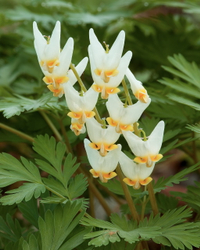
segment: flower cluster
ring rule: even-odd
[[[101,182],[106,182],[117,175],[114,171],[119,163],[122,171],[125,175],[124,182],[128,185],[138,188],[142,185],[147,185],[152,179],[150,176],[154,168],[156,162],[160,160],[162,156],[159,152],[162,144],[164,129],[164,122],[160,121],[154,129],[149,137],[140,138],[141,129],[137,128],[137,123],[143,112],[149,105],[151,100],[141,82],[136,79],[128,67],[132,56],[131,50],[122,56],[125,39],[125,32],[121,31],[110,49],[105,43],[105,48],[100,44],[92,28],[89,32],[90,43],[88,50],[92,77],[94,82],[86,92],[82,87],[80,94],[73,86],[77,80],[73,71],[69,69],[71,62],[73,50],[73,39],[69,38],[62,51],[60,49],[60,22],[57,22],[50,38],[45,39],[37,28],[37,24],[34,22],[33,27],[35,40],[34,42],[40,66],[45,76],[43,79],[47,86],[54,95],[60,97],[65,94],[67,105],[70,111],[68,115],[71,119],[71,129],[77,135],[87,132],[89,139],[84,139],[84,144],[89,161],[92,168],[90,171],[94,178],[100,178]],[[138,101],[135,104],[127,103],[128,97],[125,103],[121,101],[118,94],[120,90],[119,86],[125,77],[129,80],[132,92],[135,97]],[[107,100],[106,105],[109,116],[103,120],[99,117],[95,107],[100,93],[100,98]],[[131,159],[121,151],[122,147],[120,144],[115,144],[122,135],[127,142],[135,158]],[[79,77],[85,69],[88,59],[84,58],[75,69]],[[133,131],[136,127],[137,131]]]

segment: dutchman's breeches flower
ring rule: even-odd
[[[138,100],[142,102],[147,103],[149,102],[149,96],[146,90],[143,86],[141,82],[137,80],[133,74],[130,70],[131,69],[127,69],[126,73],[126,77],[127,77],[130,83],[131,87],[131,89],[133,93]]]
[[[132,152],[133,152],[136,157],[134,158],[134,162],[142,164],[146,164],[147,167],[152,167],[154,163],[158,161],[163,157],[162,154],[159,154],[163,139],[164,127],[164,121],[160,121],[154,129],[148,138],[148,140],[144,141],[139,137],[129,131],[123,131],[123,135],[125,138]]]
[[[109,114],[110,117],[107,118],[107,122],[112,126],[115,127],[117,133],[121,133],[123,131],[133,131],[133,123],[137,122],[140,117],[145,109],[149,106],[149,105],[151,101],[150,97],[147,103],[143,103],[139,101],[135,104],[127,106],[124,106],[117,94],[114,95],[110,95],[108,100],[106,104]]]
[[[151,167],[152,168],[148,168],[147,169],[146,164],[139,163],[139,164],[136,163],[122,152],[120,152],[119,162],[121,167],[122,171],[126,177],[123,180],[127,185],[132,186],[133,186],[134,189],[139,189],[141,185],[146,185],[152,181],[152,178],[148,176],[150,176],[154,168],[155,164],[154,162]]]
[[[64,85],[65,96],[67,105],[70,111],[67,115],[72,118],[72,120],[71,129],[76,133],[74,134],[78,135],[85,132],[85,128],[84,123],[87,121],[85,120],[92,117],[96,114],[93,110],[96,104],[98,97],[98,93],[96,92],[91,88],[86,92],[81,95],[74,88],[70,83],[68,83]]]
[[[103,99],[107,99],[110,94],[115,94],[120,91],[117,87],[121,82],[124,77],[126,71],[130,62],[133,52],[129,51],[121,58],[124,45],[125,36],[125,32],[123,31],[120,32],[113,45],[109,51],[108,45],[104,50],[101,44],[98,40],[93,30],[94,29],[90,29],[89,34],[90,44],[88,49],[90,61],[91,69],[92,76],[94,81],[93,88],[95,91],[100,92]]]
[[[90,147],[96,150],[99,150],[100,155],[102,156],[106,156],[107,152],[115,149],[118,147],[115,143],[118,139],[120,135],[119,133],[116,133],[115,128],[111,126],[109,126],[106,128],[102,128],[101,124],[100,124],[93,118],[86,120],[86,124],[88,135],[92,143],[90,143]]]
[[[119,144],[118,143],[117,147],[104,156],[104,157],[99,154],[98,151],[90,147],[91,142],[87,139],[85,139],[84,142],[84,144],[88,159],[90,164],[92,168],[90,171],[94,178],[101,178],[99,179],[103,182],[106,182],[117,175],[115,172],[113,172],[117,166],[121,149],[121,145]]]

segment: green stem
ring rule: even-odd
[[[20,137],[31,142],[34,142],[34,138],[20,131],[10,127],[4,124],[0,123],[0,128],[4,129],[14,134],[15,134]]]
[[[51,129],[55,135],[58,141],[62,141],[62,137],[59,132],[55,126],[44,111],[40,110],[39,111],[40,113],[43,117]]]
[[[145,209],[147,203],[146,194],[143,199],[141,213],[141,221],[144,219]],[[144,188],[144,191],[146,191],[146,185]]]
[[[136,209],[131,196],[129,190],[127,186],[123,181],[123,175],[121,170],[119,166],[119,164],[116,169],[117,174],[118,176],[123,189],[126,200],[130,209],[131,214],[134,220],[138,221],[139,223],[139,216]]]
[[[76,69],[72,63],[71,62],[70,67],[72,70],[77,79],[79,84],[81,88],[81,91],[82,89],[85,93],[87,90],[87,89],[81,79],[77,71],[76,70]],[[95,112],[95,116],[98,122],[102,124],[103,124],[102,120],[96,107],[95,107],[93,111]]]
[[[69,153],[73,154],[73,151],[71,145],[70,145],[68,137],[63,123],[61,119],[58,120],[58,121],[60,125],[61,130],[64,138],[67,149],[67,153]]]
[[[158,214],[159,212],[156,200],[154,191],[153,187],[152,182],[150,182],[147,187],[148,188],[149,196],[151,204],[152,209],[154,214],[154,216]]]

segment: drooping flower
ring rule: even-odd
[[[98,97],[98,93],[96,92],[91,88],[87,91],[81,96],[78,91],[77,92],[71,84],[65,84],[64,86],[65,96],[68,108],[70,109],[70,113],[69,111],[68,116],[74,119],[78,120],[79,125],[80,124],[84,124],[85,123],[87,118],[90,118],[94,116],[95,114],[95,112],[93,110],[96,104]]]
[[[72,118],[71,120],[71,124],[70,128],[74,133],[76,136],[81,135],[79,134],[84,134],[86,131],[85,125],[82,123],[80,123],[78,119],[76,119]]]
[[[150,176],[153,171],[155,164],[154,162],[150,169],[146,167],[146,164],[142,163],[137,164],[131,159],[122,152],[120,152],[119,162],[122,171],[126,177],[123,180],[127,185],[132,186],[133,186],[134,189],[139,189],[141,185],[146,185],[152,181],[152,179]]]
[[[110,94],[115,94],[120,91],[117,87],[121,82],[124,76],[130,62],[133,52],[129,51],[121,58],[124,45],[125,36],[125,32],[123,31],[120,32],[113,45],[109,51],[108,47],[107,45],[106,51],[98,40],[93,30],[94,29],[90,29],[89,34],[90,44],[88,49],[90,61],[91,69],[92,76],[94,81],[93,87],[95,91],[100,92],[103,99],[107,99]]]
[[[92,168],[90,171],[94,178],[98,178],[99,177],[102,182],[106,182],[117,175],[115,172],[113,172],[117,166],[121,149],[121,145],[119,144],[116,146],[118,147],[111,151],[105,156],[103,158],[98,152],[98,151],[90,147],[90,143],[91,143],[88,139],[84,139],[84,144],[88,159],[90,164]]]
[[[131,69],[127,69],[126,74],[127,77],[130,83],[132,91],[136,98],[142,102],[147,103],[149,102],[149,96],[146,90],[143,86],[141,82],[137,80],[133,74],[130,70]]]
[[[64,84],[69,83],[72,85],[77,81],[77,79],[72,71],[73,70],[66,71],[65,66],[64,64],[60,64],[57,68],[56,66],[53,73],[46,72],[44,71],[45,76],[43,79],[43,81],[47,84],[47,88],[52,92],[54,96],[61,97],[64,93]],[[86,56],[85,59],[84,57],[75,68],[79,76],[82,74],[85,69],[87,65],[88,59]]]
[[[92,142],[90,143],[90,147],[96,150],[99,150],[100,155],[102,156],[106,156],[107,152],[115,149],[118,147],[115,143],[118,139],[120,135],[119,133],[116,133],[115,128],[111,126],[109,126],[106,128],[102,128],[101,124],[97,122],[94,118],[93,118],[86,120],[86,124],[88,135],[89,137]]]
[[[154,129],[148,138],[148,140],[144,141],[139,137],[129,131],[123,131],[123,135],[125,138],[131,150],[134,154],[136,156],[133,160],[137,163],[142,163],[146,164],[147,168],[153,166],[154,162],[158,161],[163,157],[162,154],[159,154],[163,139],[164,127],[164,121],[160,121]]]
[[[147,103],[143,103],[139,101],[136,104],[130,105],[126,107],[124,105],[121,101],[117,94],[114,95],[110,95],[108,100],[106,104],[110,117],[107,118],[107,122],[112,126],[115,127],[117,133],[121,133],[123,130],[128,131],[133,131],[133,123],[137,122],[140,117],[145,109],[149,106],[149,105],[151,101],[150,97]]]
[[[64,47],[62,51],[61,52],[60,44],[60,40],[61,26],[59,21],[57,21],[51,36],[46,39],[44,37],[39,30],[37,26],[37,24],[34,20],[33,25],[34,41],[34,45],[37,55],[40,66],[42,70],[51,73],[55,70],[55,66],[59,66],[61,64],[65,64],[66,72],[68,69],[71,61],[73,50],[74,42],[72,38],[69,38]]]

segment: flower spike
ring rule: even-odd
[[[154,163],[158,161],[163,157],[162,154],[159,154],[163,139],[164,127],[164,121],[160,121],[154,129],[148,138],[148,140],[144,141],[139,137],[129,131],[123,131],[123,135],[125,138],[131,150],[134,154],[136,156],[134,160],[134,161],[138,163],[142,163],[146,164],[147,167],[152,167]]]
[[[89,162],[92,167],[92,168],[90,171],[94,178],[98,178],[99,177],[102,182],[106,182],[117,175],[115,172],[113,172],[117,166],[121,149],[121,145],[119,144],[118,143],[117,148],[110,152],[104,157],[103,157],[94,149],[90,147],[90,142],[88,139],[84,139],[84,144]]]

